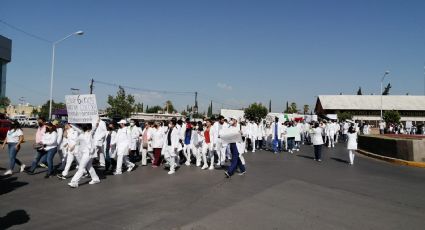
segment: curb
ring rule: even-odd
[[[399,165],[401,165],[413,167],[425,168],[425,162],[422,162],[408,161],[395,158],[388,157],[372,153],[362,150],[357,150],[357,152],[367,156],[370,157],[388,162]]]

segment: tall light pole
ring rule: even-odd
[[[382,122],[383,119],[383,82],[386,76],[389,75],[390,71],[385,71],[385,72],[381,80],[381,105],[380,116]]]
[[[52,109],[53,91],[53,85],[54,73],[55,55],[55,49],[56,45],[74,35],[82,35],[85,33],[82,31],[77,31],[57,41],[52,44],[52,54],[51,71],[50,90],[50,96],[49,115],[49,119],[52,119]]]

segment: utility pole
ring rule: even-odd
[[[198,92],[195,92],[195,104],[193,109],[194,111],[193,110],[194,114],[196,114],[198,113],[198,103],[197,98]]]
[[[90,94],[93,94],[94,84],[94,79],[92,78],[90,82],[90,86],[89,84],[90,90]]]

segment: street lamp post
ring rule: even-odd
[[[55,48],[57,44],[65,40],[74,35],[82,35],[85,33],[82,31],[77,31],[57,41],[52,44],[52,55],[51,70],[50,89],[50,96],[49,115],[49,119],[52,119],[52,109],[53,91],[53,85],[54,73],[55,55]]]
[[[383,82],[386,76],[389,75],[390,71],[385,71],[385,72],[381,80],[381,105],[380,116],[382,122],[383,119]]]

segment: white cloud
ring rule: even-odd
[[[217,87],[221,88],[219,89],[227,90],[229,91],[233,89],[232,86],[228,85],[225,83],[218,82],[217,85]]]

